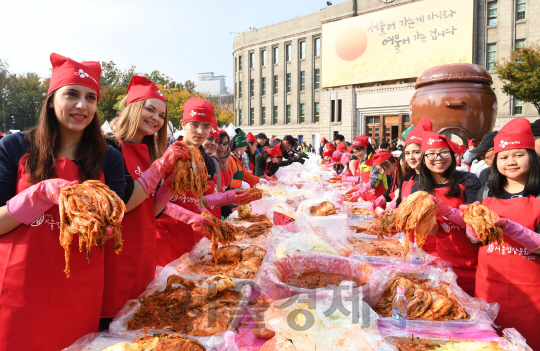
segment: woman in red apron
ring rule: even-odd
[[[421,190],[432,194],[437,204],[437,224],[431,234],[435,234],[437,238],[436,250],[437,256],[450,263],[458,278],[457,283],[469,295],[474,296],[475,278],[478,259],[478,246],[470,242],[465,233],[465,224],[458,211],[460,205],[474,202],[481,185],[478,179],[474,174],[457,171],[455,154],[459,152],[459,146],[444,136],[428,131],[422,133],[422,143],[421,147],[422,155],[419,166],[419,180],[411,187],[411,193]]]
[[[114,254],[112,241],[106,244],[105,255],[105,286],[102,313],[102,329],[106,329],[110,319],[116,315],[127,301],[138,297],[153,279],[155,275],[154,259],[156,242],[155,231],[156,231],[155,216],[163,211],[165,206],[155,203],[155,191],[159,182],[173,167],[178,158],[185,160],[189,158],[189,152],[177,144],[167,149],[167,107],[165,97],[154,83],[145,77],[135,75],[131,78],[126,97],[119,103],[124,110],[117,121],[114,134],[107,135],[108,143],[122,152],[126,174],[126,195],[124,199],[128,213],[125,216],[122,230],[123,238],[128,241],[120,255]],[[157,132],[157,145],[155,136]]]
[[[158,203],[162,204],[165,199],[166,207],[164,212],[156,222],[157,234],[155,261],[155,265],[164,266],[180,257],[185,253],[190,251],[197,242],[204,236],[210,237],[210,233],[205,229],[205,225],[214,225],[213,222],[198,214],[201,207],[221,206],[232,203],[240,203],[247,194],[238,193],[233,191],[224,193],[217,193],[204,196],[204,206],[200,206],[201,199],[196,197],[191,191],[184,196],[172,197],[169,185],[173,176],[169,176],[156,195]],[[213,182],[216,176],[216,171],[213,159],[206,154],[202,146],[212,129],[212,125],[216,125],[213,106],[210,102],[197,98],[191,98],[185,103],[183,117],[181,124],[185,134],[183,139],[184,143],[198,147],[205,162],[209,176],[209,183]]]
[[[248,132],[246,136],[248,142],[248,146],[246,150],[247,158],[247,159],[243,161],[248,162],[248,166],[245,168],[250,172],[248,173],[254,174],[255,159],[258,143],[257,145],[257,140],[254,135],[250,132]]]
[[[89,261],[85,252],[79,252],[76,238],[71,248],[70,261],[71,277],[67,278],[64,272],[65,264],[64,251],[59,242],[59,217],[58,198],[61,187],[90,179],[101,180],[122,198],[124,194],[125,179],[121,154],[107,145],[101,134],[101,126],[96,112],[99,93],[100,64],[96,62],[81,63],[56,54],[51,54],[53,68],[48,93],[36,127],[27,132],[17,133],[4,137],[0,143],[0,350],[55,351],[65,348],[84,335],[97,332],[102,305],[104,277],[104,256],[98,247],[92,247]],[[130,244],[125,240],[126,247]]]
[[[418,181],[419,167],[421,156],[421,151],[422,133],[426,131],[432,131],[432,121],[426,118],[422,118],[417,125],[408,134],[405,141],[404,155],[405,163],[403,170],[404,175],[402,176],[399,191],[399,196],[396,200],[396,206],[398,207],[403,200],[411,193],[412,186]],[[435,235],[429,235],[422,248],[423,250],[432,255],[436,255],[436,247],[437,239]],[[414,241],[414,235],[411,231],[410,236],[411,243]]]
[[[352,174],[346,177],[342,177],[342,182],[346,185],[357,185],[361,181],[360,177],[363,172],[370,172],[372,168],[365,164],[368,159],[375,153],[369,141],[368,137],[362,134],[354,139],[353,143],[351,146],[351,151],[353,156],[349,164],[349,168]],[[351,194],[355,191],[352,191]]]
[[[279,159],[282,159],[281,145],[279,144],[273,147],[268,149],[264,151],[256,157],[256,162],[255,175],[261,177],[265,177],[265,179],[269,181],[273,181],[275,179],[273,177],[280,167],[284,167],[289,165],[293,162],[290,158],[284,161]]]
[[[382,159],[376,158],[379,154],[372,155],[365,163],[365,167],[369,167],[371,169],[360,172],[360,179],[362,183],[358,184],[345,194],[354,194],[349,201],[354,202],[361,198],[365,201],[372,202],[384,194],[388,189],[392,187],[392,175],[396,165],[396,161],[391,153],[385,152],[387,153],[383,153]],[[379,162],[387,160],[393,160],[393,166],[390,168],[392,173],[382,172],[376,167],[372,167],[374,160],[383,160]]]
[[[494,324],[501,326],[501,331],[505,328],[515,328],[525,337],[527,344],[535,350],[540,349],[540,334],[538,327],[540,319],[540,167],[535,150],[535,142],[529,121],[523,118],[516,118],[505,125],[499,132],[494,141],[496,155],[493,163],[491,175],[488,182],[481,190],[482,204],[496,212],[502,218],[494,223],[502,228],[504,235],[504,243],[502,248],[495,243],[480,247],[476,280],[476,295],[491,303],[496,301],[500,306],[499,312]],[[469,226],[467,232],[473,241],[478,241],[476,234]]]

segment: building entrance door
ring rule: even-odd
[[[408,115],[399,115],[395,116],[380,116],[366,117],[366,126],[367,136],[371,138],[373,144],[379,146],[382,141],[386,141],[395,144],[400,137],[403,131],[410,126],[410,119]]]

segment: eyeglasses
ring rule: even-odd
[[[196,122],[188,122],[188,123],[193,129],[197,130],[201,127],[204,132],[209,132],[213,129],[212,128],[211,124],[203,124]]]
[[[441,159],[447,159],[451,157],[451,152],[449,151],[443,151],[439,153],[426,153],[425,156],[429,161],[433,161],[437,159],[440,156]]]
[[[218,143],[218,147],[220,148],[225,147],[227,147],[229,144],[225,142],[226,143]]]

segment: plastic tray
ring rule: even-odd
[[[374,265],[391,265],[410,264],[423,265],[430,262],[428,254],[421,249],[417,248],[414,243],[410,243],[410,249],[406,257],[371,256],[364,252],[359,251],[355,248],[350,256],[352,258],[358,259]],[[357,241],[399,241],[403,242],[404,239],[388,238],[379,239],[375,237],[366,235],[360,236],[355,234],[348,240],[352,242]]]

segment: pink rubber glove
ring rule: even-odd
[[[267,175],[264,176],[267,181],[274,181],[275,179],[273,177],[265,176]]]
[[[350,190],[345,193],[346,195],[355,193],[356,192],[363,186],[362,184],[358,184],[355,186]],[[349,181],[348,178],[347,181]]]
[[[154,201],[159,204],[163,206],[166,206],[173,196],[171,190],[171,184],[173,179],[173,175],[170,175],[163,183],[157,191],[155,195]]]
[[[191,226],[192,230],[202,234],[208,238],[211,238],[211,234],[207,230],[204,225],[213,226],[216,224],[208,219],[198,214],[176,205],[172,203],[168,203],[164,211],[164,213],[173,218],[179,221]]]
[[[502,228],[504,234],[510,237],[529,251],[534,252],[540,248],[540,234],[534,231],[522,226],[522,225],[506,218],[502,218],[494,221],[494,225],[498,226]]]
[[[386,205],[386,210],[393,210],[397,208],[396,201],[394,201],[396,200],[392,201]]]
[[[466,226],[466,235],[472,240],[470,241],[478,242],[480,241],[477,234],[473,228],[469,226]],[[464,215],[463,212],[469,209],[469,206],[467,205],[460,205],[459,208],[459,214],[463,219]],[[475,204],[480,204],[480,202],[475,202]]]
[[[354,184],[350,182],[349,182],[342,182],[341,184],[344,186],[349,186]]]
[[[359,177],[349,176],[350,177],[345,177],[341,180],[343,181],[350,182],[354,184],[360,183],[359,182]]]
[[[437,204],[436,216],[441,216],[452,222],[461,226],[466,227],[465,221],[460,214],[460,210],[453,207],[447,205],[435,196],[431,196],[432,200]]]
[[[69,181],[57,178],[55,179],[47,179],[28,188],[16,195],[6,203],[8,214],[14,219],[24,224],[29,225],[33,222],[53,206],[58,204],[61,188],[72,185],[77,184],[79,181]]]
[[[386,205],[386,200],[384,196],[381,196],[379,197],[373,201],[368,209],[368,211],[374,212],[377,207],[383,208],[384,209]]]
[[[184,161],[190,158],[189,152],[182,146],[182,142],[178,141],[170,145],[162,157],[154,161],[148,170],[142,173],[141,176],[137,179],[143,187],[145,191],[148,195],[155,190],[159,182],[165,177],[166,173],[170,173],[173,169],[175,162],[179,159]]]
[[[249,202],[250,195],[246,191],[234,190],[230,190],[223,193],[218,193],[207,195],[205,195],[207,204],[207,207],[218,206],[223,206],[232,204],[237,206],[245,204]]]
[[[352,202],[356,202],[361,196],[373,188],[369,182],[368,183],[362,186],[355,192],[353,196],[349,201]]]

